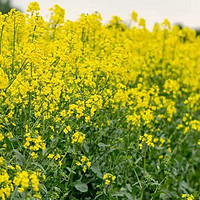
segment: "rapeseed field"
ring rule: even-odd
[[[196,200],[200,199],[200,39],[194,30],[171,25],[167,18],[160,24],[155,24],[152,30],[147,30],[144,18],[140,18],[136,12],[132,12],[130,26],[126,25],[118,16],[114,16],[107,25],[101,22],[101,14],[97,12],[90,15],[82,14],[77,21],[65,20],[65,10],[57,5],[50,9],[50,17],[48,21],[41,18],[39,3],[31,2],[25,14],[13,9],[7,14],[0,14],[0,200],[11,200],[124,200]]]

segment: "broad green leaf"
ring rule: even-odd
[[[88,191],[88,187],[87,184],[83,183],[79,180],[75,182],[74,185],[77,190],[81,192],[83,192],[83,193]]]

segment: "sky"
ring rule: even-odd
[[[73,20],[77,19],[81,13],[86,13],[90,14],[98,10],[101,14],[103,19],[103,23],[108,22],[113,15],[117,15],[121,17],[124,21],[129,22],[131,17],[131,13],[133,10],[137,12],[139,16],[146,19],[146,23],[148,28],[152,28],[153,24],[157,22],[160,23],[166,18],[173,24],[175,23],[179,23],[192,28],[200,27],[200,0],[36,0],[40,5],[41,10],[41,14],[47,19],[48,13],[48,9],[55,4],[59,5],[66,10],[66,19]],[[12,0],[12,5],[17,7],[24,11],[25,11],[28,5],[32,0]]]

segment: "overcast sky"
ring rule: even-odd
[[[147,26],[150,28],[156,22],[162,22],[164,18],[168,18],[172,23],[181,23],[187,26],[192,27],[200,27],[200,0],[36,0],[40,5],[41,10],[41,14],[45,17],[48,13],[48,9],[54,5],[54,4],[58,4],[66,10],[66,18],[72,20],[76,20],[81,13],[91,13],[95,11],[99,11],[102,15],[104,23],[108,21],[113,15],[117,15],[121,17],[124,21],[129,21],[131,13],[134,9],[139,15],[139,17],[145,18],[147,22]],[[24,11],[28,5],[32,0],[13,0],[13,5],[19,8]]]

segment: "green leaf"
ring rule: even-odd
[[[126,191],[125,196],[126,196],[128,200],[133,200],[133,198],[131,194],[127,192]]]
[[[167,194],[163,193],[160,194],[160,199],[165,200],[169,199],[169,196]]]
[[[99,145],[98,146],[102,148],[109,147],[111,146],[109,144],[105,144],[101,142],[97,144]]]
[[[21,153],[14,149],[13,152],[14,152],[16,157],[17,163],[18,164],[22,166],[23,166],[25,162],[25,158],[24,157]]]
[[[126,186],[129,192],[131,193],[132,192],[132,188],[130,184],[126,184]]]
[[[87,192],[88,191],[88,187],[87,184],[83,183],[79,180],[75,182],[74,185],[77,190],[81,192]]]
[[[100,166],[94,165],[93,166],[92,164],[91,169],[99,178],[103,178],[101,177],[103,176],[99,167]]]
[[[89,152],[89,147],[87,143],[84,143],[84,149],[88,154]]]

